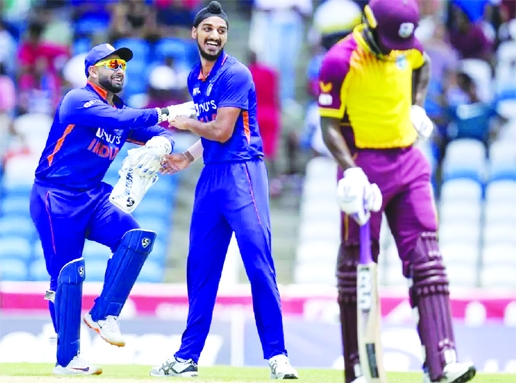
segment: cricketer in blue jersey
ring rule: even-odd
[[[143,151],[139,158],[156,161],[161,166],[161,156],[172,151],[174,142],[170,133],[156,124],[168,119],[174,107],[159,109],[131,109],[116,94],[123,89],[126,64],[134,54],[127,48],[114,49],[110,44],[102,44],[93,48],[85,57],[85,71],[88,81],[85,87],[69,91],[60,102],[36,171],[30,202],[30,212],[42,243],[47,270],[50,276],[50,287],[45,296],[49,303],[50,312],[57,335],[57,362],[53,372],[57,374],[100,374],[102,370],[79,357],[82,285],[86,275],[86,269],[82,253],[86,239],[98,242],[110,248],[113,253],[107,264],[103,289],[90,311],[84,318],[87,325],[99,333],[107,342],[119,346],[125,345],[117,319],[147,257],[151,253],[157,233],[142,229],[131,215],[112,204],[109,199],[113,187],[101,181],[112,162],[126,140],[146,145],[134,150]],[[133,179],[144,177],[134,172]]]
[[[201,140],[185,153],[166,157],[163,172],[168,173],[183,169],[202,153],[205,165],[196,188],[190,232],[190,246],[187,263],[187,283],[189,299],[189,310],[186,329],[183,334],[180,348],[173,357],[151,370],[151,376],[198,376],[197,364],[208,335],[224,262],[233,231],[239,246],[245,268],[251,285],[255,318],[264,358],[268,360],[271,370],[271,379],[297,379],[297,372],[290,364],[285,346],[280,299],[272,255],[267,172],[263,159],[262,144],[257,123],[255,86],[249,69],[235,58],[225,53],[223,48],[227,40],[228,20],[219,3],[213,1],[196,15],[191,36],[197,40],[201,62],[193,68],[188,78],[188,86],[197,110],[197,119],[176,117],[169,124],[183,130],[189,130],[201,136]]]

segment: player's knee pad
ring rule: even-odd
[[[80,321],[82,302],[82,285],[85,279],[85,264],[83,258],[79,258],[66,264],[61,270],[57,282],[57,289],[54,299],[54,304],[57,327],[58,338],[57,357],[58,365],[65,366],[78,354],[80,347]]]
[[[52,290],[47,290],[45,293],[44,299],[48,301],[49,310],[53,325],[55,331],[57,334],[58,330],[56,317],[55,310],[55,303],[54,305],[55,300],[55,296],[56,292]]]
[[[359,359],[357,329],[357,267],[359,263],[360,255],[360,248],[358,244],[341,244],[339,250],[337,266],[338,299],[340,310],[341,332],[344,351],[345,378],[347,382],[351,382],[361,375],[357,368],[359,365]]]
[[[415,247],[410,256],[410,275],[412,279],[413,285],[411,290],[413,299],[412,304],[413,307],[418,306],[418,302],[420,297],[432,295],[449,295],[448,285],[449,284],[444,263],[438,245],[436,233],[430,232],[420,234]]]
[[[94,322],[103,319],[108,315],[118,316],[119,315],[140,272],[148,255],[149,255],[153,248],[157,233],[149,230],[135,229],[125,233],[117,249],[108,263],[104,285],[101,295],[96,299],[95,304],[90,313]]]
[[[357,287],[357,267],[359,262],[360,252],[359,245],[349,245],[341,244],[339,251],[337,265],[337,280],[339,303],[344,304],[352,302],[356,303]]]
[[[444,264],[438,245],[436,233],[432,232],[421,233],[414,249],[410,255],[410,275],[412,279],[412,285],[410,289],[410,298],[412,307],[417,308],[419,317],[418,330],[425,352],[426,363],[432,381],[437,381],[442,375],[444,367],[447,363],[456,361],[456,357],[454,337],[449,299],[449,284]]]
[[[360,246],[358,243],[354,244],[343,244],[340,245],[337,264],[337,277],[339,297],[339,302],[345,303],[350,302],[356,302],[357,290],[357,268],[360,258]],[[375,240],[372,240],[371,245],[371,250],[372,256],[375,262],[377,261],[379,252],[379,242]]]

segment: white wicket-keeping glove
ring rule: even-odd
[[[434,124],[427,115],[425,109],[418,105],[412,105],[410,113],[411,120],[414,127],[417,131],[419,136],[423,141],[428,139],[432,134],[434,128]]]
[[[196,112],[195,105],[193,101],[189,101],[181,104],[168,106],[167,108],[169,112],[168,118],[168,122],[174,119],[178,116],[184,116],[189,117],[196,116]]]
[[[139,204],[148,190],[158,179],[158,175],[155,173],[142,174],[131,165],[131,160],[129,156],[127,156],[122,163],[122,167],[119,171],[119,179],[112,191],[109,198],[112,203],[126,213],[131,213]]]
[[[169,154],[172,150],[172,146],[170,142],[167,138],[160,136],[154,136],[142,147],[131,149],[128,152],[128,156],[130,163],[133,168],[138,170],[140,174],[155,174],[160,169],[162,160],[164,155]]]
[[[380,210],[382,205],[382,195],[377,185],[370,183],[362,169],[357,167],[347,169],[344,173],[344,177],[338,182],[337,195],[339,205],[342,211],[353,218],[358,224],[362,226],[369,220],[371,211],[376,212]]]

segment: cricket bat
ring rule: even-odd
[[[371,253],[370,236],[370,221],[360,227],[360,261],[357,270],[357,306],[358,342],[360,363],[363,375],[367,383],[383,383],[387,382],[386,373],[383,366],[383,356],[381,340],[381,319],[380,302],[378,292],[378,287],[377,264],[373,261]]]

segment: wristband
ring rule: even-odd
[[[156,110],[158,115],[158,119],[157,123],[159,124],[163,122],[163,116],[161,108],[156,107],[155,110]]]
[[[193,162],[195,161],[195,159],[189,151],[188,150],[184,152],[183,153],[184,156],[188,161]]]
[[[157,107],[155,108],[158,114],[158,124],[162,123],[160,122],[168,121],[169,112],[168,108],[161,108]]]

